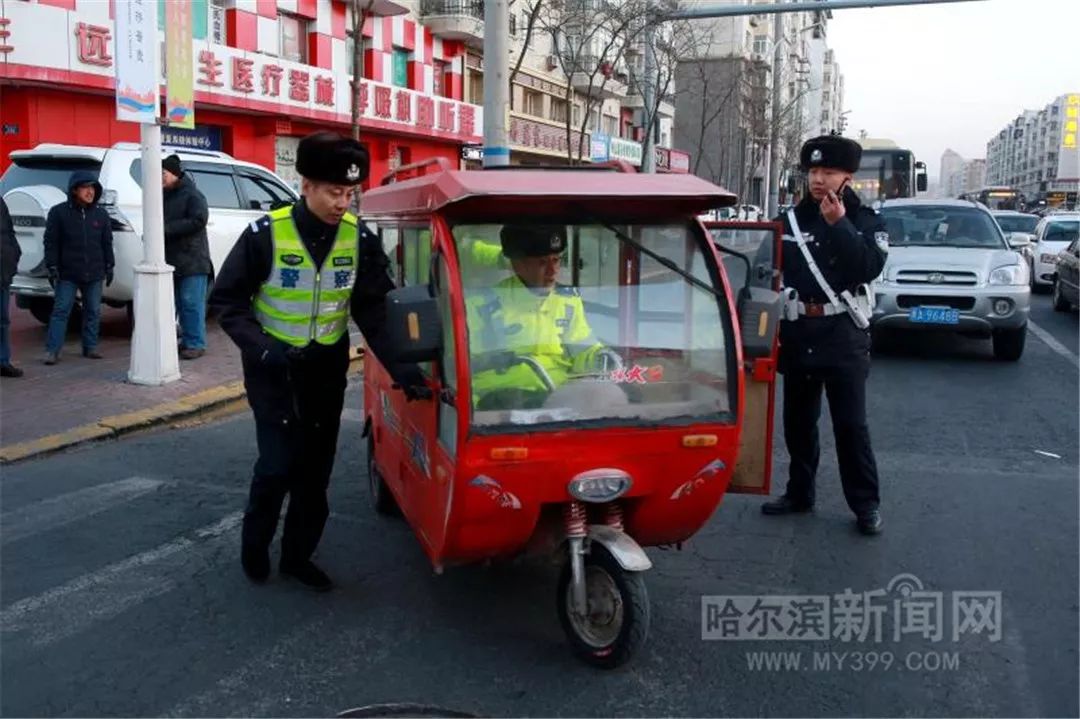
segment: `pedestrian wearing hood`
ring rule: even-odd
[[[10,289],[21,254],[21,249],[15,237],[13,222],[6,202],[0,197],[0,258],[0,377],[21,377],[24,371],[11,364],[11,358],[9,329],[10,325],[9,315]]]
[[[779,370],[784,376],[784,436],[790,456],[789,479],[785,495],[762,506],[764,514],[779,515],[811,511],[815,501],[815,480],[820,452],[818,429],[823,391],[828,398],[843,492],[861,533],[873,535],[881,531],[879,480],[867,422],[865,388],[870,366],[870,340],[868,328],[859,325],[840,299],[847,292],[857,296],[859,286],[873,281],[882,272],[889,248],[883,221],[875,211],[863,205],[849,185],[860,165],[862,149],[855,141],[833,134],[808,140],[801,150],[801,164],[809,179],[809,193],[789,212],[775,219],[784,223],[782,268],[785,293],[793,290],[797,298],[791,316],[781,322]],[[798,228],[792,228],[791,214]]]
[[[181,330],[180,358],[192,361],[206,353],[206,330],[205,323],[208,282],[212,269],[206,228],[209,216],[206,198],[195,184],[189,173],[184,172],[179,156],[173,154],[163,160],[162,168],[164,230],[166,262],[174,268],[174,287],[176,308]]]
[[[82,333],[82,355],[87,358],[101,359],[102,355],[97,351],[103,283],[108,287],[113,281],[114,257],[112,243],[111,221],[107,212],[98,205],[103,189],[92,173],[81,171],[73,173],[69,181],[68,200],[51,208],[47,217],[44,239],[44,260],[54,292],[54,305],[47,332],[45,364],[52,365],[58,361],[66,333],[68,321],[77,293],[81,295],[83,320]]]

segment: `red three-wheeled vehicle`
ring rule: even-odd
[[[380,234],[399,287],[388,296],[387,326],[394,339],[394,362],[419,362],[430,397],[409,400],[373,354],[364,359],[364,413],[371,498],[377,512],[404,514],[435,569],[548,551],[565,562],[555,596],[559,618],[574,650],[591,663],[609,668],[624,663],[646,638],[651,613],[643,573],[653,565],[643,547],[683,544],[709,520],[726,492],[769,493],[776,329],[781,312],[776,261],[780,238],[777,224],[701,223],[700,213],[737,203],[735,195],[693,176],[640,174],[624,164],[584,168],[457,171],[440,159],[398,169],[362,199],[363,216]],[[542,258],[554,284],[507,255],[506,243],[535,225],[557,234],[558,255]]]

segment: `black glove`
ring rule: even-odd
[[[107,268],[105,274],[105,286],[108,287],[112,284],[114,277],[113,268]]]
[[[48,268],[48,281],[51,287],[55,290],[58,279],[58,271],[54,268]]]

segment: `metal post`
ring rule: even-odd
[[[772,85],[770,115],[770,132],[767,186],[768,190],[766,213],[767,217],[772,218],[776,216],[778,211],[779,186],[779,131],[782,61],[782,53],[785,40],[784,35],[784,15],[777,13],[774,18],[774,53],[772,69]]]
[[[508,138],[509,114],[509,0],[484,0],[484,36],[483,57],[484,135],[483,164],[484,168],[510,165],[510,151]]]
[[[131,383],[146,385],[161,385],[180,379],[175,329],[176,325],[173,284],[173,267],[165,263],[163,218],[161,128],[156,124],[141,124],[141,163],[143,263],[135,267],[134,308],[134,328],[131,345],[131,358],[128,378]]]
[[[650,3],[646,0],[645,8],[646,24],[644,30],[644,68],[643,103],[644,107],[643,120],[646,131],[643,140],[643,153],[641,167],[641,173],[655,173],[655,162],[654,139],[656,129],[655,111],[657,106],[654,78],[657,72],[654,44],[657,29],[652,17]]]

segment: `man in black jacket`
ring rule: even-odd
[[[793,210],[807,250],[832,293],[821,286],[804,254],[786,215],[776,219],[784,222],[783,271],[784,286],[797,292],[797,319],[781,322],[779,370],[784,376],[784,433],[791,460],[786,494],[762,507],[765,514],[785,514],[810,511],[815,501],[815,480],[820,451],[817,427],[823,389],[829,400],[843,491],[850,509],[855,513],[858,530],[866,534],[877,534],[881,528],[879,481],[866,418],[865,386],[870,364],[870,339],[868,329],[858,327],[843,305],[831,302],[830,293],[839,298],[845,290],[855,296],[857,286],[873,281],[884,268],[888,247],[884,224],[875,211],[861,205],[857,194],[848,186],[861,161],[861,146],[836,134],[810,139],[801,150],[802,168],[809,172],[809,193]]]
[[[77,292],[81,295],[83,308],[82,355],[96,360],[102,357],[97,351],[102,285],[112,285],[114,261],[112,242],[111,220],[107,212],[97,204],[103,188],[91,172],[79,171],[73,173],[69,181],[68,200],[53,207],[48,213],[44,235],[44,258],[50,281],[54,288],[54,305],[47,332],[45,364],[52,365],[58,361],[66,333],[68,320]]]
[[[205,354],[206,344],[205,320],[208,283],[212,268],[206,228],[209,216],[207,201],[188,173],[184,172],[179,157],[173,154],[163,160],[162,165],[164,232],[166,262],[174,267],[175,304],[181,331],[180,358],[191,361]]]
[[[241,563],[250,580],[262,583],[270,573],[269,551],[285,495],[290,495],[281,546],[280,572],[320,591],[332,588],[331,579],[309,559],[321,537],[329,511],[326,494],[334,461],[349,364],[348,318],[351,314],[375,356],[386,359],[384,295],[394,287],[381,243],[347,208],[369,170],[368,153],[359,142],[330,133],[317,133],[303,139],[298,146],[296,168],[303,179],[302,199],[292,206],[271,212],[245,229],[218,273],[210,303],[219,313],[219,323],[241,350],[247,396],[255,417],[258,453],[242,530]]]
[[[11,364],[9,307],[10,299],[10,289],[21,254],[21,249],[15,237],[13,224],[8,207],[4,199],[0,196],[0,377],[21,377],[24,371]]]

